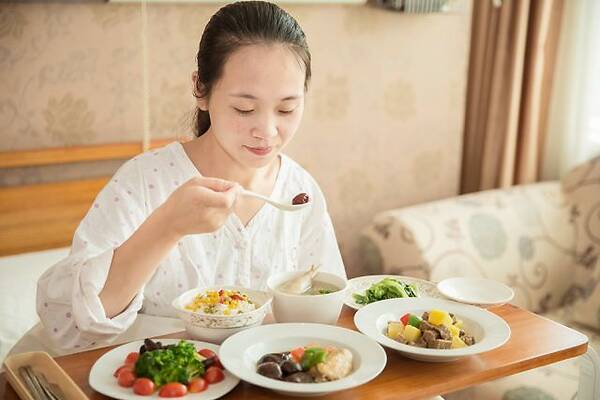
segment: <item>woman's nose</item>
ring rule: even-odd
[[[265,117],[257,123],[252,132],[253,136],[258,138],[265,139],[269,139],[273,137],[277,136],[278,132],[276,121],[274,118]]]

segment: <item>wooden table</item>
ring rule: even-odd
[[[455,391],[496,379],[584,354],[587,350],[587,336],[552,321],[511,305],[504,305],[489,309],[507,321],[512,331],[510,340],[500,348],[483,354],[448,363],[425,363],[404,358],[395,351],[387,350],[388,361],[384,371],[372,381],[359,387],[327,396],[327,399],[367,399],[374,400],[393,399],[398,400],[419,399]],[[88,383],[88,377],[91,367],[98,358],[113,347],[109,347],[56,358],[57,363],[66,371],[91,399],[105,399],[108,398],[92,390]],[[224,398],[229,400],[248,399],[281,399],[281,395],[271,391],[257,387],[242,381],[237,387]],[[0,379],[0,398],[11,400],[19,398],[1,374]],[[355,330],[353,322],[354,311],[345,307],[340,318],[338,325]],[[172,338],[187,338],[186,331],[164,337]]]

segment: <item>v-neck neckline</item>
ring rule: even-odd
[[[230,224],[233,231],[237,232],[243,235],[247,235],[258,226],[259,222],[264,220],[265,216],[269,211],[272,206],[266,203],[259,208],[259,209],[250,219],[246,225],[243,224],[239,216],[233,212],[230,215],[225,224]],[[288,164],[287,155],[280,153],[278,156],[280,160],[279,168],[271,194],[268,196],[275,198],[282,192],[282,186],[285,179],[285,174],[287,174]],[[181,143],[177,141],[175,142],[177,149],[181,154],[185,167],[191,171],[193,175],[203,176],[196,166],[190,158]]]

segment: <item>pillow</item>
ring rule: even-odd
[[[574,283],[570,290],[570,298],[566,299],[566,303],[573,301],[572,310],[572,321],[600,330],[600,277],[600,156],[598,156],[570,171],[562,181],[562,186],[566,201],[570,204],[570,221],[574,224],[576,236],[574,254]]]
[[[20,337],[39,321],[36,311],[36,289],[38,280],[45,270],[68,255],[69,248],[59,248],[46,251],[27,253],[12,256],[0,257],[0,319],[1,323],[0,328],[0,366],[6,355]]]

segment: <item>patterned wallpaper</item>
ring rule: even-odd
[[[313,58],[313,76],[303,123],[297,136],[288,148],[288,154],[305,166],[317,179],[325,192],[349,273],[354,274],[360,271],[356,255],[358,233],[378,211],[457,194],[459,174],[470,26],[470,0],[463,0],[467,12],[460,14],[404,15],[368,6],[350,5],[283,5],[298,20],[307,34]],[[145,26],[139,4],[65,4],[58,3],[4,4],[0,4],[0,151],[43,147],[141,140],[144,128],[144,100],[148,100],[150,133],[154,139],[188,135],[193,106],[190,77],[201,32],[210,15],[219,8],[219,4],[148,4]],[[30,181],[27,169],[9,181]],[[143,69],[148,71],[148,95],[144,90]],[[144,41],[147,47],[147,64],[142,50]],[[61,173],[56,171],[39,175],[47,177]]]

